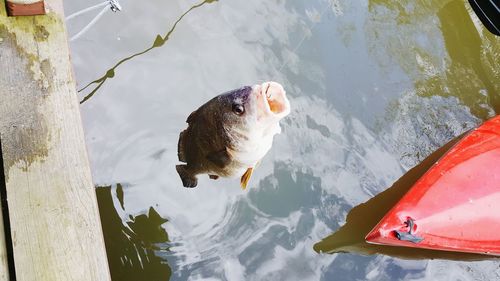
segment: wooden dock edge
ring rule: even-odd
[[[110,280],[109,271],[95,193],[91,177],[75,86],[71,65],[62,4],[62,0],[45,0],[47,14],[42,16],[7,17],[4,0],[0,0],[0,132],[10,227],[6,233],[12,240],[12,249],[16,280],[58,280],[101,281]],[[0,280],[10,280],[6,268],[5,243],[2,248],[2,236],[0,233]]]

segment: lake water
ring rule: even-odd
[[[323,280],[500,280],[499,261],[435,260],[377,254],[344,253],[318,254],[313,246],[343,225],[350,210],[391,186],[399,178],[444,144],[500,112],[500,37],[494,37],[476,19],[465,0],[355,0],[297,0],[143,1],[121,0],[122,12],[108,12],[84,34],[70,43],[78,89],[86,88],[79,93],[88,149],[98,196],[113,280]],[[275,138],[273,147],[254,174],[247,190],[241,190],[237,179],[210,180],[202,176],[196,189],[184,189],[176,172],[178,135],[186,126],[185,120],[190,112],[217,94],[245,85],[252,85],[272,79],[283,84],[291,102],[292,112],[282,123],[283,132]],[[99,10],[68,20],[69,36],[75,35],[98,14]],[[101,2],[77,0],[64,2],[67,15]]]

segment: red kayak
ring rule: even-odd
[[[476,253],[500,256],[500,115],[485,123],[468,134],[427,171],[391,210],[384,217],[365,238],[368,243],[452,251]]]

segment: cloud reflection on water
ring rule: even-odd
[[[406,69],[402,55],[400,64],[373,51],[391,49],[391,39],[417,41],[430,48],[432,56],[443,57],[447,51],[438,30],[436,10],[424,10],[425,30],[414,33],[405,31],[405,18],[389,17],[387,10],[374,10],[371,2],[325,1],[236,1],[223,1],[206,6],[184,20],[169,43],[121,66],[119,74],[101,87],[102,94],[95,96],[82,107],[94,178],[97,183],[129,182],[134,184],[124,190],[125,211],[123,215],[143,213],[151,206],[170,221],[164,225],[172,242],[171,251],[158,253],[168,260],[173,270],[172,280],[214,279],[219,280],[330,280],[334,277],[344,280],[368,279],[377,280],[391,279],[450,280],[458,276],[471,281],[482,268],[493,269],[493,264],[486,262],[474,264],[447,261],[409,262],[382,256],[365,257],[349,254],[328,256],[318,255],[312,250],[313,244],[343,224],[348,210],[388,187],[407,170],[434,150],[479,122],[460,98],[415,95],[415,77],[427,77],[443,70],[426,67]],[[271,78],[284,83],[294,112],[283,122],[283,133],[276,137],[274,146],[254,175],[247,192],[241,191],[236,180],[210,181],[204,177],[195,190],[184,189],[175,171],[177,139],[188,113],[211,97],[226,90],[263,81]],[[85,39],[72,47],[78,81],[89,81],[115,62],[150,43],[152,39],[195,2],[191,1],[158,1],[144,5],[139,1],[129,2],[122,21],[103,19],[100,32],[87,34]],[[421,65],[434,64],[434,59],[421,55]],[[409,7],[429,1],[408,1],[401,5]],[[402,45],[401,50],[411,53],[411,46]],[[377,23],[381,22],[376,31],[367,25]],[[116,30],[120,40],[110,36]],[[102,51],[89,54],[98,46]]]

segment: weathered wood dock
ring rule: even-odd
[[[2,208],[3,212],[0,218],[0,281],[7,280],[58,280],[105,281],[110,279],[98,209],[88,161],[75,86],[71,65],[62,5],[62,0],[45,0],[46,15],[15,17],[7,17],[4,0],[0,0],[0,138],[3,163],[3,176],[0,182]]]

